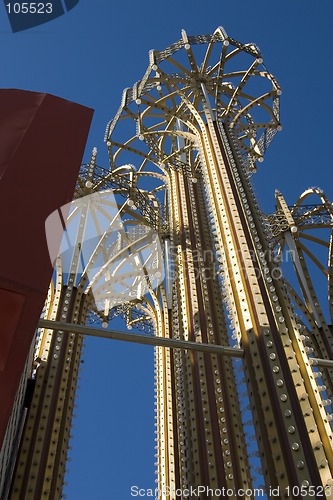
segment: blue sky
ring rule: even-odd
[[[160,50],[179,39],[182,27],[191,35],[213,32],[218,25],[223,25],[229,35],[243,42],[254,42],[261,48],[265,64],[277,78],[283,88],[281,118],[283,130],[276,136],[254,180],[260,203],[267,212],[274,211],[274,189],[279,187],[291,205],[305,188],[315,185],[323,187],[331,200],[333,196],[332,175],[332,67],[331,63],[333,2],[329,0],[281,0],[277,3],[266,0],[241,0],[234,2],[219,0],[170,0],[166,2],[142,3],[131,0],[120,2],[81,0],[77,7],[64,16],[37,28],[15,34],[11,32],[4,5],[0,4],[0,20],[1,88],[19,88],[48,92],[80,103],[96,109],[85,155],[87,160],[93,145],[99,149],[99,164],[106,165],[106,148],[103,142],[105,127],[118,108],[123,88],[130,86],[142,77],[148,64],[148,51],[153,48]],[[153,349],[149,347],[99,339],[87,339],[78,397],[77,416],[74,423],[71,459],[65,492],[69,500],[127,500],[131,498],[130,485],[154,488],[153,367]]]

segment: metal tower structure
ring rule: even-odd
[[[272,495],[282,498],[331,497],[333,462],[332,432],[333,368],[332,336],[333,290],[333,207],[319,188],[311,188],[290,208],[279,191],[276,195],[277,212],[266,216],[260,209],[250,180],[276,132],[280,129],[279,112],[280,86],[264,65],[257,45],[240,43],[218,28],[213,35],[189,36],[183,30],[181,39],[162,52],[151,51],[149,66],[142,80],[124,92],[120,109],[107,128],[106,139],[111,165],[107,171],[96,166],[96,153],[80,173],[76,197],[112,189],[118,200],[117,213],[124,214],[125,236],[112,240],[109,232],[97,228],[97,239],[81,272],[77,267],[83,251],[77,244],[69,259],[69,272],[64,273],[59,257],[56,278],[49,294],[38,345],[36,387],[24,434],[11,497],[24,499],[27,492],[34,498],[60,498],[82,340],[77,334],[92,334],[120,338],[116,331],[80,326],[94,318],[106,328],[114,315],[122,314],[129,328],[141,328],[145,334],[127,334],[129,340],[155,344],[158,498],[182,499],[195,490],[201,499],[236,498],[255,498],[255,489],[264,484],[266,499]],[[155,286],[150,275],[159,263],[144,264],[144,276],[139,279],[126,266],[136,241],[153,229],[164,247],[165,279]],[[328,284],[328,307],[317,289],[316,268]],[[120,295],[133,286],[133,300],[110,299],[110,286]],[[75,209],[81,220],[77,232],[84,231],[87,208],[84,203]],[[126,279],[110,271],[114,262],[123,267]],[[94,271],[89,283],[88,272],[95,262],[104,272]],[[293,270],[289,282],[284,275]],[[110,226],[115,216],[108,214]],[[313,246],[320,247],[318,257]]]
[[[165,259],[168,264],[165,288],[159,287],[157,336],[244,349],[243,361],[240,367],[228,357],[185,351],[156,349],[156,391],[158,443],[158,485],[170,488],[172,498],[182,498],[174,492],[205,485],[212,489],[202,493],[202,498],[222,498],[221,488],[229,489],[228,497],[241,498],[241,490],[250,493],[257,481],[253,468],[264,477],[267,494],[272,487],[282,498],[321,493],[326,486],[329,497],[333,464],[331,415],[332,373],[326,365],[320,373],[313,358],[332,359],[332,329],[324,317],[306,261],[309,256],[328,280],[330,309],[332,313],[332,237],[326,242],[308,230],[315,228],[332,229],[332,206],[318,188],[306,192],[290,210],[279,192],[276,196],[278,211],[267,218],[259,208],[250,179],[276,132],[280,129],[279,108],[280,86],[266,68],[257,45],[239,43],[220,28],[212,35],[190,37],[183,30],[181,39],[162,52],[151,51],[149,66],[142,80],[124,92],[121,107],[108,128],[106,138],[110,153],[111,170],[118,164],[136,164],[134,186],[148,185],[147,177],[154,179],[151,190],[166,208],[166,226],[158,230],[165,243]],[[283,250],[289,248],[302,293],[296,293],[283,277]],[[329,247],[329,257],[324,266],[307,247],[306,241]],[[320,197],[313,206],[302,206],[311,193]],[[257,448],[249,439],[252,425],[255,431]],[[132,123],[133,136],[124,141],[124,127],[128,133]]]

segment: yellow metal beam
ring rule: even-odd
[[[185,341],[176,339],[159,337],[142,334],[129,333],[115,330],[107,330],[70,323],[65,323],[57,321],[52,321],[40,319],[37,327],[48,329],[78,334],[105,338],[124,341],[140,343],[148,345],[165,347],[167,348],[182,349],[216,354],[238,358],[242,358],[245,352],[241,349],[233,348],[199,342]]]

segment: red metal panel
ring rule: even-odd
[[[44,228],[46,218],[53,211],[71,200],[93,113],[90,109],[48,94],[9,89],[0,91],[0,290],[0,322],[2,322],[0,349],[2,349],[0,372],[0,446],[2,441],[19,381],[52,275],[52,267],[49,259]],[[11,319],[8,308],[10,301],[13,315]],[[6,316],[6,328],[3,321]]]
[[[1,317],[0,326],[0,371],[4,371],[5,367],[15,334],[23,308],[25,300],[25,295],[0,288],[0,319]]]

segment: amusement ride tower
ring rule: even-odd
[[[92,333],[92,328],[80,325],[93,318],[111,329],[95,329],[95,334],[113,337],[110,318],[120,313],[130,328],[142,327],[141,341],[155,344],[156,381],[157,467],[159,498],[182,499],[185,491],[201,487],[200,498],[254,498],[254,489],[264,482],[267,498],[274,489],[280,498],[331,497],[333,465],[332,402],[333,394],[333,334],[332,330],[333,296],[333,207],[319,188],[308,189],[293,206],[288,206],[281,193],[276,193],[276,212],[267,216],[260,210],[250,180],[276,132],[280,129],[279,112],[280,86],[264,65],[257,45],[238,43],[219,27],[213,35],[189,36],[183,30],[181,39],[163,51],[151,51],[149,66],[142,80],[124,92],[120,109],[107,128],[106,137],[110,160],[109,170],[97,167],[95,151],[89,165],[83,167],[78,183],[76,198],[112,189],[119,203],[119,213],[124,216],[125,238],[110,243],[110,233],[100,230],[91,255],[102,259],[103,274],[98,270],[90,282],[102,281],[93,292],[87,276],[91,260],[79,273],[77,265],[82,249],[76,244],[65,279],[58,259],[58,276],[62,277],[50,291],[47,313],[41,321],[38,362],[35,394],[27,424],[12,490],[12,498],[23,498],[19,485],[37,481],[41,497],[59,498],[62,481],[81,341],[77,334]],[[160,262],[158,253],[144,259],[140,280],[124,264],[141,236],[147,249],[150,231],[157,232],[165,266],[165,278],[154,284]],[[328,285],[328,308],[316,290],[318,280],[310,277],[317,269]],[[109,270],[112,262],[124,267],[126,279]],[[120,300],[127,285],[134,288],[133,296]],[[30,483],[30,492],[36,492],[36,483]],[[286,270],[295,272],[287,282]],[[84,203],[79,208],[86,218]],[[318,257],[314,251],[316,244],[320,249]],[[114,287],[111,299],[109,285]]]

